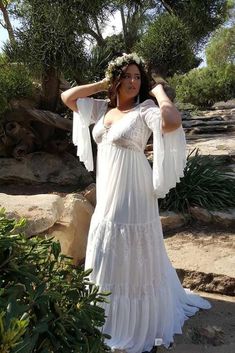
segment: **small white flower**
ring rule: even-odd
[[[111,82],[115,71],[122,68],[123,66],[127,65],[131,62],[135,62],[138,65],[142,64],[145,65],[145,64],[144,60],[135,53],[129,54],[123,53],[123,55],[110,62],[106,71],[105,76],[109,82]]]

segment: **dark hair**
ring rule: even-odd
[[[129,61],[127,65],[126,63],[121,67],[116,69],[113,73],[113,77],[107,93],[108,97],[110,100],[109,106],[112,107],[116,107],[117,101],[117,91],[118,87],[123,75],[127,69],[129,65],[136,65],[138,68],[140,72],[141,80],[141,84],[139,94],[139,101],[140,103],[146,100],[147,99],[151,98],[149,94],[150,88],[150,81],[149,81],[147,73],[143,64],[142,63],[138,64],[133,60],[134,61]]]

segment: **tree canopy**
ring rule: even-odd
[[[230,64],[235,64],[235,24],[233,27],[229,28],[221,28],[217,30],[211,39],[206,49],[206,56],[207,64],[210,66],[223,66],[221,65],[232,63]]]
[[[170,75],[170,76],[179,71],[182,72],[186,72],[197,65],[196,59],[192,47],[192,43],[188,29],[180,19],[174,16],[167,14],[162,14],[151,24],[146,34],[142,37],[141,41],[137,44],[136,49],[159,73],[165,75],[165,76]]]
[[[26,63],[33,71],[41,73],[44,96],[44,108],[55,110],[56,104],[56,94],[58,97],[59,77],[62,72],[68,77],[84,83],[92,77],[96,78],[100,77],[111,55],[121,51],[130,52],[136,49],[153,65],[163,70],[166,75],[171,75],[177,72],[184,72],[198,65],[200,61],[196,56],[201,46],[211,33],[225,21],[229,8],[227,0],[180,0],[176,1],[166,0],[125,0],[114,0],[110,3],[106,0],[95,0],[91,1],[83,0],[11,0],[11,4],[14,14],[21,23],[21,27],[14,32],[14,40],[6,46],[6,53],[14,60]],[[122,23],[122,33],[116,33],[109,38],[104,38],[104,28],[114,13],[119,13]],[[9,7],[9,0],[0,1],[0,4],[4,2],[4,10],[6,14]],[[100,65],[96,65],[100,59]]]

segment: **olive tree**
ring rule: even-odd
[[[195,56],[192,47],[192,42],[187,28],[179,18],[167,14],[163,14],[156,19],[150,26],[147,32],[136,46],[137,52],[143,56],[150,64],[153,67],[161,74],[165,76],[171,76],[177,72],[186,72],[197,65],[199,61]]]
[[[230,64],[235,64],[235,24],[233,27],[229,28],[221,28],[217,31],[215,33],[211,39],[206,49],[206,56],[207,64],[210,66],[223,66],[221,65],[232,63]]]

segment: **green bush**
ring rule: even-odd
[[[168,210],[177,211],[185,213],[190,213],[190,206],[197,206],[211,210],[220,210],[235,207],[235,179],[231,177],[222,165],[224,161],[222,160],[218,160],[216,156],[208,156],[200,155],[197,150],[194,156],[192,156],[193,151],[188,157],[186,167],[184,171],[184,176],[174,189],[171,190],[164,199],[159,200],[159,205],[162,210]]]
[[[198,65],[200,61],[194,56],[193,47],[188,30],[181,20],[175,16],[172,16],[168,14],[161,14],[156,20],[152,22],[147,31],[142,37],[140,41],[133,49],[139,54],[159,72],[164,75],[173,76],[174,73],[178,72],[183,73]]]
[[[105,301],[107,293],[99,293],[99,289],[93,284],[88,282],[87,278],[89,271],[85,271],[80,267],[74,268],[70,259],[60,254],[60,248],[59,243],[54,242],[50,239],[36,237],[29,239],[25,238],[23,234],[19,233],[19,228],[23,223],[7,219],[1,209],[0,216],[0,348],[0,353],[52,353],[56,352],[71,353],[104,353],[110,350],[104,343],[105,336],[99,328],[103,325],[105,320],[104,311],[99,304]]]
[[[31,96],[33,92],[33,85],[31,77],[28,70],[21,64],[13,63],[7,63],[2,60],[0,62],[0,99],[1,103],[4,102],[0,109],[0,114],[7,108],[7,104],[12,98],[16,98],[27,97]]]
[[[200,107],[204,107],[213,105],[216,101],[227,100],[235,97],[235,65],[229,64],[222,67],[207,67],[198,69],[194,69],[190,71],[184,75],[176,75],[169,81],[176,90],[177,100],[183,103],[191,103],[195,105]]]

